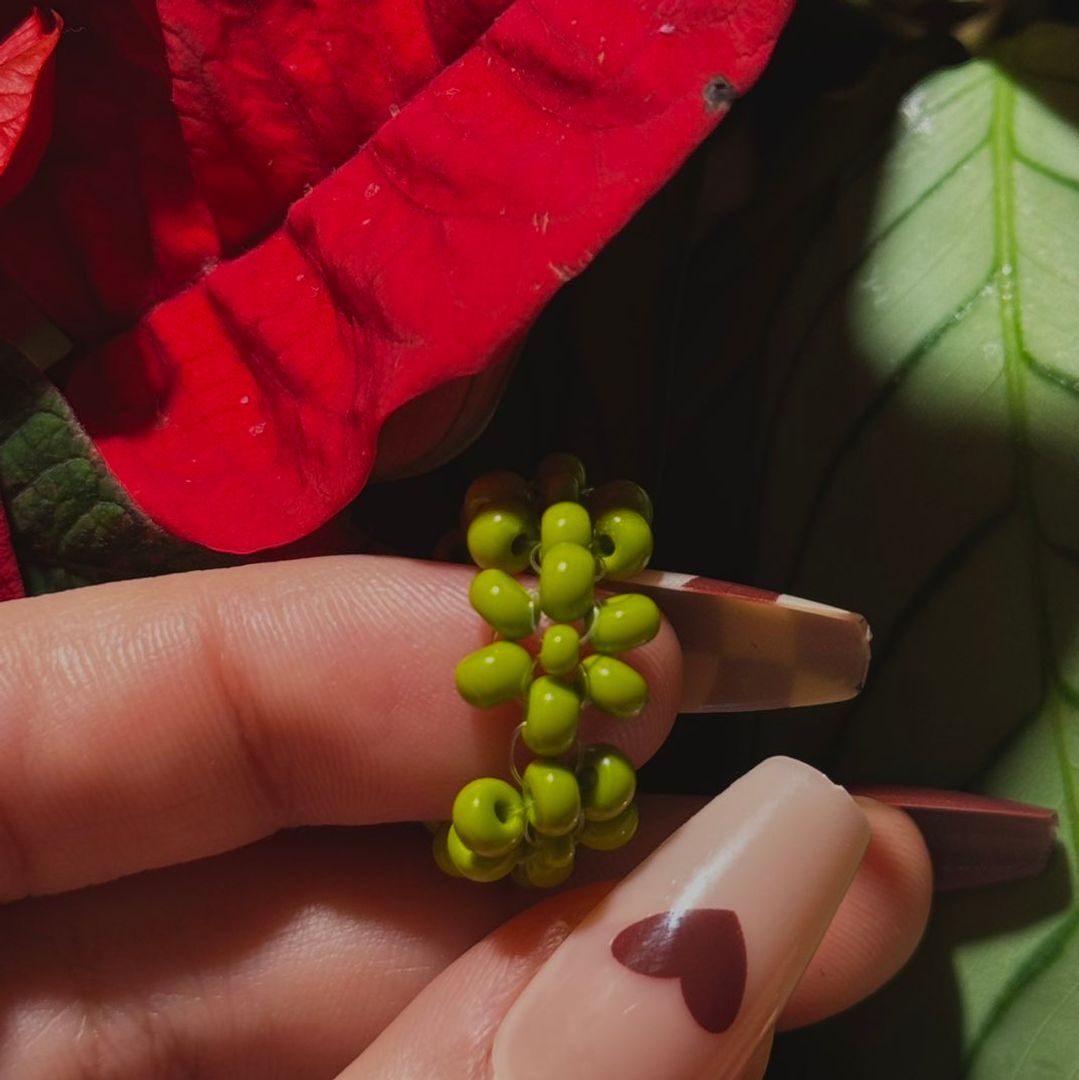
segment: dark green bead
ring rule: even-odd
[[[602,603],[590,628],[589,643],[598,652],[609,654],[629,650],[645,644],[653,639],[660,629],[661,617],[659,608],[651,598],[641,594],[625,594],[610,598]]]
[[[585,486],[586,478],[584,466],[576,456],[565,453],[554,453],[544,458],[536,469],[536,481],[544,506],[563,501],[578,501]]]
[[[466,525],[470,523],[478,513],[494,504],[527,506],[532,502],[533,494],[526,480],[517,474],[506,470],[498,470],[482,475],[472,482],[465,495],[463,512]]]
[[[605,851],[615,850],[629,843],[636,833],[640,821],[636,803],[629,805],[621,814],[614,818],[602,821],[587,821],[579,837],[579,842],[588,848]]]
[[[591,611],[594,601],[595,559],[590,550],[576,543],[557,543],[544,554],[540,572],[540,606],[551,619],[564,622],[583,618]]]
[[[452,812],[452,826],[466,847],[478,854],[487,857],[499,857],[517,847],[525,835],[525,809],[521,794],[507,782],[496,778],[480,778],[465,785],[455,799]]]
[[[563,883],[571,876],[574,867],[576,843],[572,835],[567,834],[559,837],[538,837],[527,855],[518,865],[514,873],[518,881],[531,887],[544,888],[554,887]]]
[[[510,874],[518,861],[520,855],[516,849],[503,856],[493,858],[480,855],[464,844],[452,826],[447,833],[446,850],[448,857],[461,876],[477,882],[490,882],[498,880]]]
[[[585,818],[590,821],[602,821],[618,817],[632,802],[636,792],[636,771],[625,754],[615,747],[597,744],[586,748],[577,771]]]
[[[555,866],[573,866],[576,844],[576,840],[572,832],[558,836],[537,835],[531,842],[529,848],[529,858],[535,857]]]
[[[575,671],[580,661],[580,635],[572,625],[557,623],[548,627],[544,633],[539,658],[541,666],[548,674],[562,676]]]
[[[528,701],[521,735],[527,747],[540,756],[556,757],[567,752],[576,740],[579,717],[582,705],[580,696],[576,689],[555,678],[545,675],[536,679],[529,688]]]
[[[533,657],[522,647],[512,642],[500,641],[470,653],[457,664],[455,675],[458,692],[469,704],[481,708],[489,708],[522,695],[530,685],[533,667]]]
[[[539,540],[534,516],[529,508],[521,504],[500,504],[487,507],[478,513],[468,526],[467,543],[470,555],[474,562],[483,569],[498,569],[510,574],[521,573],[529,567],[531,552]]]
[[[564,501],[552,505],[544,511],[541,521],[541,557],[558,543],[569,542],[589,549],[592,541],[592,521],[586,509],[578,503]]]
[[[607,579],[622,580],[638,574],[647,566],[653,552],[653,540],[651,528],[643,516],[633,510],[617,509],[604,512],[596,518],[595,529],[597,549],[603,559]]]
[[[470,585],[469,598],[474,609],[504,638],[515,641],[529,636],[534,631],[535,613],[533,599],[516,579],[499,569],[487,569],[477,574]]]
[[[648,699],[648,688],[646,680],[633,668],[617,658],[595,654],[586,658],[582,664],[587,682],[588,699],[600,710],[618,718],[627,719],[635,717],[644,709]]]
[[[622,509],[632,510],[639,514],[651,525],[653,518],[653,504],[646,491],[636,483],[626,480],[616,480],[601,485],[588,494],[587,505],[594,518],[607,511]]]
[[[542,759],[537,759],[527,766],[522,781],[522,787],[529,824],[535,832],[546,835],[558,836],[571,832],[577,825],[581,811],[580,793],[576,777],[572,770],[560,762]]]

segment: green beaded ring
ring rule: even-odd
[[[571,875],[578,846],[610,851],[629,842],[637,830],[636,775],[631,763],[616,747],[601,745],[581,746],[580,731],[586,705],[622,720],[638,716],[649,698],[646,679],[617,655],[645,644],[658,634],[662,616],[652,599],[630,592],[596,602],[595,589],[599,579],[624,580],[645,569],[653,548],[651,499],[637,484],[617,480],[590,491],[583,465],[570,454],[552,454],[541,462],[531,483],[513,472],[497,471],[475,480],[466,493],[462,516],[469,554],[480,569],[469,589],[469,602],[495,634],[491,643],[465,656],[455,668],[458,694],[474,708],[487,709],[517,700],[524,711],[517,735],[534,758],[519,772],[512,759],[509,767],[517,786],[492,776],[473,780],[458,792],[448,822],[433,826],[435,863],[448,874],[486,883],[510,876],[527,887],[554,887]],[[535,589],[517,578],[531,566],[539,575]]]

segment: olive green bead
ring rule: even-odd
[[[483,856],[471,850],[461,839],[452,826],[448,831],[446,841],[446,850],[450,861],[462,877],[478,882],[490,882],[498,880],[510,874],[518,861],[520,855],[516,849],[505,855],[494,858]]]
[[[529,508],[521,504],[499,504],[485,508],[477,514],[468,526],[467,543],[470,556],[477,565],[484,569],[499,569],[509,574],[520,573],[529,567],[531,551],[539,539],[535,519]]]
[[[632,803],[619,816],[603,821],[587,821],[579,837],[579,843],[594,850],[609,851],[622,847],[631,841],[636,833],[639,822],[639,815],[636,804]]]
[[[636,483],[626,480],[616,480],[601,485],[589,493],[587,500],[588,507],[593,516],[599,516],[607,511],[623,509],[632,510],[639,514],[651,525],[653,518],[653,505],[651,499],[645,490]]]
[[[580,696],[574,688],[555,678],[545,675],[536,679],[529,688],[528,701],[521,736],[527,747],[538,755],[555,757],[567,752],[576,740],[578,724],[582,703]]]
[[[515,875],[519,881],[530,886],[540,888],[550,888],[564,883],[571,875],[574,867],[576,843],[572,835],[567,834],[559,837],[538,837],[528,856],[521,861],[515,871]]]
[[[516,640],[530,636],[535,627],[535,610],[532,598],[519,582],[504,571],[496,569],[486,569],[477,574],[470,585],[469,598],[473,607],[484,620],[503,637],[510,640]]]
[[[586,474],[583,464],[573,455],[565,453],[555,453],[547,456],[541,461],[536,471],[536,481],[544,506],[563,501],[575,501],[579,499],[586,483]]]
[[[652,640],[660,630],[661,616],[659,608],[651,598],[641,594],[624,594],[609,598],[600,607],[589,631],[589,642],[596,651],[602,653],[617,653],[638,647]]]
[[[538,835],[530,842],[528,858],[542,860],[552,865],[572,867],[574,860],[576,840],[572,833],[568,833],[558,836]]]
[[[466,847],[478,854],[487,857],[498,857],[516,848],[525,836],[525,809],[521,794],[506,781],[495,778],[479,778],[465,785],[455,798],[452,811],[452,826]]]
[[[587,682],[588,697],[594,705],[602,711],[618,718],[629,719],[640,714],[648,701],[648,686],[646,681],[634,668],[615,658],[599,654],[595,654],[586,658],[582,665]]]
[[[435,862],[443,872],[453,877],[462,877],[461,872],[454,863],[449,854],[447,845],[448,837],[451,826],[447,823],[442,823],[435,832],[432,842],[433,851]]]
[[[587,548],[575,543],[564,542],[554,545],[544,554],[540,572],[540,606],[550,618],[560,621],[570,621],[583,618],[590,612],[594,602],[595,558]]]
[[[540,530],[542,555],[559,543],[568,542],[588,548],[592,541],[592,522],[587,510],[578,503],[565,501],[551,505],[545,510],[542,517]]]
[[[466,524],[470,523],[481,511],[494,504],[528,506],[533,497],[530,487],[526,480],[518,474],[505,470],[498,470],[483,475],[474,480],[467,490],[464,498],[463,513]]]
[[[524,773],[522,784],[528,821],[534,831],[543,835],[558,836],[571,832],[577,825],[581,810],[580,792],[576,776],[572,770],[560,762],[538,759],[529,764]]]
[[[548,627],[544,633],[539,656],[540,664],[547,673],[554,675],[565,675],[575,670],[580,662],[580,636],[576,628],[567,624],[556,623]]]
[[[634,510],[617,509],[601,513],[596,520],[595,529],[599,552],[603,559],[607,578],[614,580],[629,578],[640,572],[647,566],[653,552],[653,537],[651,528],[645,518]]]
[[[577,771],[585,818],[590,821],[605,821],[617,817],[632,803],[636,790],[636,772],[628,758],[615,747],[597,744],[586,748]]]
[[[458,692],[469,704],[482,708],[489,708],[522,695],[531,683],[533,658],[522,646],[507,641],[499,641],[468,654],[457,665],[455,675]]]

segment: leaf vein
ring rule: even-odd
[[[793,587],[797,581],[824,503],[828,498],[839,471],[848,455],[858,443],[873,420],[877,418],[922,359],[952,330],[963,322],[976,308],[986,286],[991,281],[988,277],[979,282],[975,290],[955,309],[951,311],[932,328],[896,366],[895,370],[845,433],[829,459],[810,503],[810,511],[804,525],[788,576],[788,580]]]

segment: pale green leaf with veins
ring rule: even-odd
[[[1079,919],[1074,882],[1079,833],[1079,29],[1041,25],[984,58],[932,75],[904,97],[889,145],[851,175],[777,308],[763,363],[768,438],[761,536],[761,576],[772,584],[866,612],[876,633],[875,670],[854,711],[760,729],[766,748],[803,749],[845,779],[962,785],[1059,809],[1062,846],[1051,872],[1039,882],[942,899],[925,953],[901,982],[834,1028],[800,1037],[775,1068],[807,1076],[970,1077],[980,1080],[1051,1080],[1079,1077]]]

